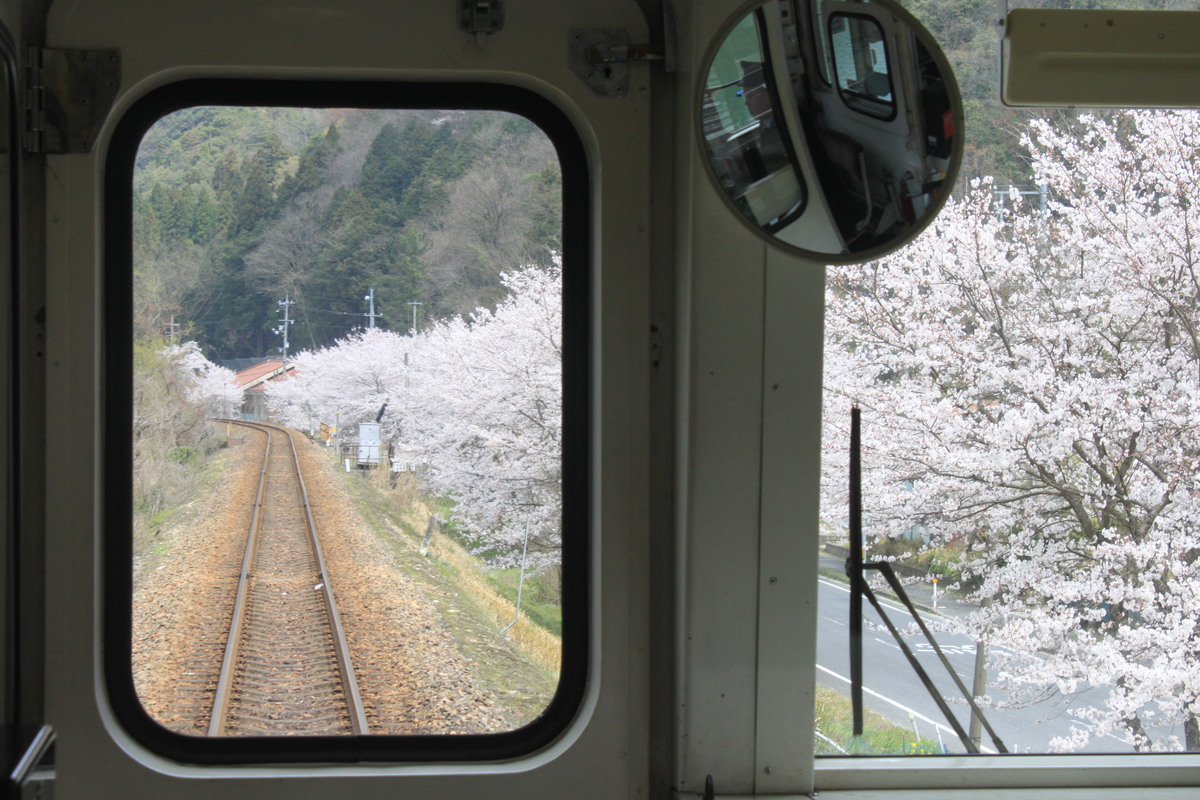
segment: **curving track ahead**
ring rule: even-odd
[[[291,432],[275,425],[231,421],[263,434],[264,454],[231,623],[208,731],[210,736],[231,735],[360,734],[368,732],[363,707],[326,569]]]

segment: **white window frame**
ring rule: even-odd
[[[644,361],[650,329],[647,306],[627,299],[649,296],[649,65],[632,65],[624,98],[601,97],[570,70],[567,42],[572,29],[623,29],[640,42],[649,36],[640,10],[632,0],[597,5],[579,0],[551,4],[536,15],[509,13],[502,31],[481,41],[458,29],[454,5],[430,0],[400,3],[384,0],[320,4],[243,3],[239,0],[83,0],[52,5],[46,26],[48,47],[113,48],[122,52],[121,87],[115,106],[91,153],[48,156],[46,220],[48,294],[47,403],[55,418],[48,431],[47,451],[72,454],[54,465],[53,497],[47,508],[47,721],[56,729],[56,797],[205,797],[252,792],[265,800],[312,797],[483,796],[520,799],[544,794],[598,799],[644,793],[648,779],[648,611],[633,599],[645,596],[648,511],[648,381]],[[140,97],[160,86],[192,78],[215,79],[496,82],[522,87],[548,99],[572,121],[586,149],[590,174],[591,330],[590,441],[608,443],[590,450],[590,588],[588,681],[582,705],[566,730],[542,750],[520,758],[472,763],[396,763],[198,766],[156,756],[128,735],[114,717],[104,690],[99,610],[104,602],[101,570],[104,505],[100,476],[108,464],[99,446],[105,410],[100,392],[104,354],[101,271],[105,153],[115,122]]]
[[[844,798],[971,798],[1022,797],[1068,798],[1127,797],[1132,786],[1148,799],[1192,797],[1200,783],[1200,754],[1072,755],[818,758],[813,755],[813,688],[816,682],[816,605],[824,291],[824,266],[779,251],[724,211],[719,189],[708,179],[703,151],[680,154],[676,163],[692,177],[678,204],[683,211],[676,237],[685,258],[680,279],[679,357],[676,413],[684,431],[677,447],[676,565],[678,605],[675,786],[680,797],[703,796],[710,775],[717,798],[758,796]],[[686,40],[692,61],[684,72],[702,83],[705,54],[731,21],[758,5],[734,0],[701,2]],[[699,109],[690,101],[703,86],[681,86],[676,125],[684,131],[700,127]]]

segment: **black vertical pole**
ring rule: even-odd
[[[862,654],[863,548],[861,478],[861,457],[860,409],[856,404],[851,411],[849,498],[849,555],[846,562],[846,569],[850,583],[849,628],[849,640],[850,646],[849,661],[853,723],[853,735],[857,737],[863,735],[863,703],[862,698],[863,676]]]

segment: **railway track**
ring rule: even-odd
[[[237,591],[208,730],[210,736],[232,735],[361,734],[368,732],[362,703],[326,568],[291,432],[273,425],[233,421],[264,436],[264,453]]]

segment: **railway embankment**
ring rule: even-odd
[[[297,439],[309,495],[372,733],[401,734],[493,732],[521,726],[541,712],[554,690],[555,676],[507,636],[500,635],[492,612],[465,585],[465,573],[434,550],[430,557],[419,554],[420,537],[409,533],[394,515],[380,514],[381,503],[367,480],[338,472],[321,448]],[[139,697],[151,715],[173,730],[203,736],[211,711],[216,674],[233,604],[226,575],[237,575],[258,466],[245,437],[237,435],[223,460],[223,472],[197,497],[162,524],[152,546],[136,556],[132,661]]]
[[[493,587],[483,563],[452,537],[438,531],[425,538],[431,511],[425,499],[405,484],[394,485],[377,472],[344,472],[326,460],[326,472],[342,485],[349,512],[357,514],[364,530],[369,530],[381,563],[388,562],[392,571],[413,583],[460,654],[471,663],[475,680],[496,698],[501,712],[511,728],[531,722],[549,703],[557,686],[560,639],[522,613],[518,617],[514,604]],[[501,632],[514,618],[518,621],[506,632]],[[318,447],[309,452],[324,453]]]

